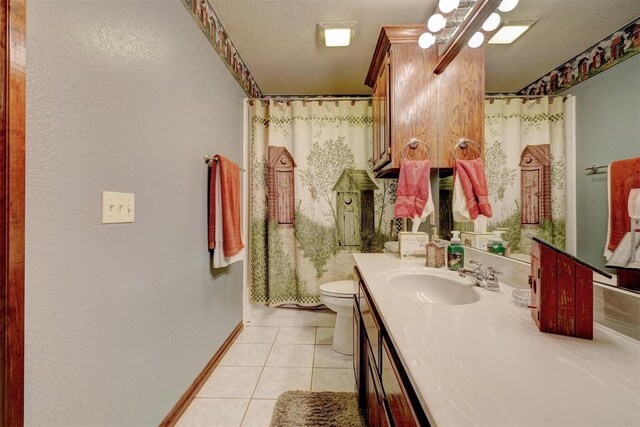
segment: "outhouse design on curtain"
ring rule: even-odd
[[[290,153],[285,147],[268,146],[268,220],[278,223],[278,227],[294,227],[295,208],[294,203],[295,199],[294,176],[294,169],[296,165]]]
[[[490,201],[493,207],[493,217],[480,227],[475,223],[476,231],[504,230],[503,238],[508,241],[512,254],[529,254],[531,237],[537,236],[561,248],[565,247],[565,178],[565,157],[564,108],[562,98],[551,99],[546,96],[535,99],[498,99],[485,101],[485,160]]]
[[[396,180],[376,180],[371,171],[372,120],[370,99],[359,100],[249,100],[250,204],[249,259],[250,295],[251,302],[274,306],[293,304],[304,306],[320,306],[319,287],[322,283],[353,278],[353,252],[381,252],[385,241],[392,239]]]

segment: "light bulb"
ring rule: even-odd
[[[511,11],[517,6],[518,2],[518,0],[502,0],[502,1],[498,7],[498,10],[502,12],[507,12]]]
[[[428,32],[425,32],[419,37],[418,42],[419,47],[423,49],[426,49],[430,47],[435,44],[436,39],[434,35]]]
[[[443,15],[439,14],[433,14],[429,19],[427,25],[428,28],[431,32],[436,33],[440,31],[445,28],[446,24],[446,19]]]
[[[447,14],[451,12],[457,8],[459,6],[460,0],[439,0],[439,2],[438,6],[441,12]]]
[[[469,39],[468,44],[468,46],[472,48],[476,48],[482,45],[484,41],[484,34],[481,32],[477,32]]]
[[[500,25],[501,19],[500,15],[499,14],[494,12],[486,19],[482,26],[482,29],[487,32],[489,32],[493,31]]]

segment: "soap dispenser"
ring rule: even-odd
[[[457,271],[464,266],[464,250],[459,236],[460,232],[458,231],[452,231],[453,236],[450,244],[447,249],[447,265],[450,270]]]
[[[505,248],[504,243],[502,239],[502,231],[498,230],[493,231],[493,238],[489,243],[487,248],[489,252],[498,255],[505,256],[506,249]]]

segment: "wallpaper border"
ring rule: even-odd
[[[555,95],[590,78],[635,55],[640,53],[640,16],[603,39],[549,72],[518,91],[517,95]]]
[[[191,15],[231,73],[243,89],[249,98],[262,98],[263,94],[244,61],[229,36],[212,6],[208,0],[180,0],[187,10]]]

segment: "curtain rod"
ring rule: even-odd
[[[367,101],[373,98],[369,95],[364,95],[360,96],[343,96],[345,97],[337,96],[312,96],[308,97],[300,96],[294,96],[290,97],[284,96],[266,96],[262,98],[249,98],[248,101],[266,101],[270,100],[281,101],[323,101],[321,100],[335,101],[344,100]]]

